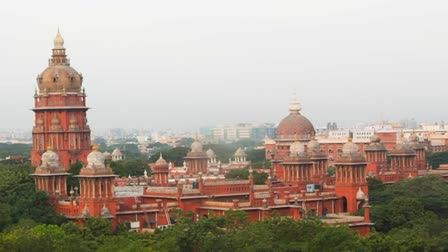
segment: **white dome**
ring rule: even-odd
[[[52,151],[51,148],[47,148],[49,149],[41,156],[42,166],[48,167],[52,168],[59,167],[59,158],[58,154]]]
[[[293,156],[297,155],[297,154],[305,152],[305,147],[303,143],[299,142],[294,142],[290,147],[289,152],[290,150],[290,155]]]
[[[363,189],[359,188],[356,195],[356,199],[359,200],[364,200],[366,199],[366,195],[365,194],[362,190]]]
[[[192,143],[191,148],[192,152],[202,152],[203,150],[203,145],[198,141],[200,140],[196,140]]]
[[[98,150],[94,149],[87,157],[88,167],[105,167],[105,165],[104,163],[105,159],[104,155],[100,152]]]
[[[216,156],[213,150],[212,149],[208,149],[206,152],[207,156],[210,158],[215,158]]]
[[[359,149],[357,145],[354,143],[350,141],[343,145],[343,153],[346,154],[355,154],[359,153]]]
[[[308,151],[311,152],[316,151],[314,152],[318,152],[320,148],[320,146],[319,142],[313,139],[313,140],[310,141],[307,146],[308,147]]]

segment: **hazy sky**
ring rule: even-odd
[[[396,120],[413,117],[420,121],[439,121],[448,118],[448,4],[446,0],[436,1],[392,0],[264,1],[225,0],[129,1],[40,1],[9,1],[0,7],[0,84],[2,88],[0,129],[31,129],[33,121],[32,107],[36,76],[46,68],[56,30],[60,27],[72,66],[83,74],[89,108],[88,117],[92,130],[118,127],[131,128],[188,128],[232,122],[279,122],[287,113],[288,103],[295,89],[302,104],[303,112],[317,128],[332,120],[347,126],[358,121]]]

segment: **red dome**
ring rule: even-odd
[[[307,140],[311,140],[312,136],[315,132],[314,128],[311,122],[305,117],[298,113],[292,113],[284,118],[280,123],[277,128],[277,139],[290,139]]]

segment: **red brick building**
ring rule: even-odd
[[[323,222],[330,224],[346,224],[363,235],[367,234],[371,225],[369,217],[368,190],[366,183],[366,171],[367,163],[356,145],[350,142],[343,145],[341,154],[337,160],[335,177],[327,177],[328,157],[314,138],[314,128],[310,121],[300,113],[301,109],[300,103],[296,99],[289,106],[290,114],[282,120],[277,130],[277,138],[269,154],[272,158],[273,167],[269,178],[264,185],[255,185],[251,169],[248,180],[231,180],[207,175],[209,156],[203,152],[202,145],[197,139],[192,145],[190,153],[185,157],[186,177],[169,182],[169,164],[161,157],[153,166],[153,177],[145,179],[143,186],[136,181],[131,181],[135,186],[117,186],[114,182],[115,176],[110,168],[104,163],[106,157],[94,147],[90,152],[90,131],[86,123],[85,93],[80,91],[82,77],[68,65],[62,38],[58,32],[49,68],[38,78],[39,92],[35,99],[36,126],[33,131],[33,143],[32,156],[36,171],[33,175],[36,182],[36,189],[46,191],[52,199],[57,212],[76,222],[82,223],[88,216],[98,216],[111,219],[113,223],[130,223],[131,228],[138,230],[160,228],[173,224],[176,208],[186,212],[191,211],[199,218],[210,215],[223,215],[227,210],[237,209],[247,212],[251,221],[267,219],[273,212],[298,221],[307,214],[319,215]],[[80,188],[66,188],[67,171],[70,162],[81,160],[85,163],[79,175]],[[353,216],[361,207],[366,211],[364,216]],[[44,152],[44,145],[53,147]]]
[[[58,154],[60,161],[65,169],[69,170],[69,164],[78,160],[85,162],[87,155],[90,151],[91,147],[90,140],[90,129],[87,123],[86,113],[88,109],[86,106],[86,94],[82,88],[83,76],[70,66],[70,61],[67,57],[63,39],[58,31],[57,35],[54,40],[54,45],[48,67],[40,74],[37,77],[38,90],[36,89],[34,96],[34,103],[35,123],[32,130],[32,140],[31,161],[33,166],[38,166],[41,160],[41,156],[45,151],[48,146],[51,146],[54,152]]]

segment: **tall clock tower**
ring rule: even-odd
[[[69,170],[70,164],[80,160],[86,164],[86,158],[91,149],[90,136],[90,129],[87,123],[86,113],[88,109],[86,106],[86,95],[83,87],[82,89],[83,76],[70,66],[70,61],[67,57],[63,39],[61,35],[58,31],[54,41],[54,46],[52,50],[52,55],[48,62],[49,66],[40,74],[37,77],[38,90],[36,89],[34,96],[34,106],[33,110],[35,114],[34,126],[32,132],[32,140],[31,159],[33,167],[40,164],[41,156],[45,151],[50,146],[54,152],[58,154],[60,161],[65,170]]]

